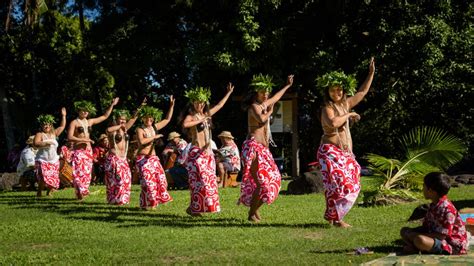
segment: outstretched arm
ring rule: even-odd
[[[347,101],[349,105],[349,110],[351,109],[363,100],[363,99],[368,92],[370,88],[374,76],[375,68],[374,58],[372,57],[370,62],[368,75],[363,83],[360,87],[357,93],[353,96],[348,98]]]
[[[118,103],[119,99],[118,97],[114,98],[114,99],[112,103],[103,115],[98,117],[94,118],[88,120],[89,126],[94,126],[92,125],[98,124],[104,121],[109,117],[112,112],[114,106]]]
[[[147,98],[145,97],[144,99],[131,118],[126,124],[125,127],[127,131],[133,126],[137,119],[140,111],[142,107],[146,105],[147,103]]]
[[[287,84],[270,98],[264,102],[261,105],[268,106],[272,105],[279,101],[286,91],[292,86],[293,82],[294,75],[289,75],[287,78]]]
[[[170,107],[166,116],[166,117],[159,122],[155,123],[155,127],[158,131],[159,130],[163,128],[171,121],[171,116],[172,118],[174,108],[175,100],[172,94],[170,97]]]
[[[225,96],[223,97],[219,103],[210,109],[210,116],[214,115],[217,112],[222,108],[228,99],[231,93],[233,92],[234,86],[229,82],[227,86],[227,92]]]
[[[61,110],[62,120],[61,118],[61,123],[59,127],[55,129],[55,135],[58,136],[63,132],[66,126],[66,109],[63,107]]]

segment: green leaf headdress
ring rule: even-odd
[[[80,101],[78,101],[74,102],[74,107],[76,111],[77,112],[81,111],[85,111],[89,113],[92,117],[93,116],[96,114],[96,109],[94,105],[91,102],[84,100]]]
[[[254,87],[254,90],[257,91],[265,91],[270,93],[272,90],[274,85],[272,81],[272,77],[269,75],[258,74],[253,76],[250,86]]]
[[[196,101],[208,103],[211,95],[211,89],[199,86],[192,89],[185,91],[185,97],[187,97],[191,103]]]
[[[154,107],[149,106],[146,106],[142,107],[139,114],[140,118],[142,118],[148,116],[152,117],[153,118],[155,122],[161,120],[163,112],[159,109]]]
[[[53,125],[55,123],[55,119],[52,115],[48,114],[42,114],[37,117],[37,120],[40,125],[44,125],[48,124]]]
[[[341,86],[346,94],[350,96],[354,95],[356,91],[356,87],[357,83],[354,75],[347,75],[343,73],[345,72],[339,71],[334,71],[327,73],[320,77],[316,79],[317,86],[322,90],[324,90],[333,86]]]
[[[115,109],[113,112],[113,119],[115,120],[121,117],[125,117],[128,120],[130,117],[130,112],[128,110],[124,109]]]

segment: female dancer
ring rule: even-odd
[[[139,113],[143,123],[142,127],[137,128],[137,138],[139,146],[137,152],[136,165],[139,171],[141,188],[140,201],[140,207],[144,210],[150,210],[155,209],[157,205],[172,201],[172,199],[167,190],[167,186],[168,186],[165,174],[159,158],[156,154],[155,149],[155,141],[163,136],[162,134],[158,134],[157,131],[165,127],[170,121],[173,113],[175,101],[172,95],[170,98],[170,107],[165,119],[161,120],[162,111],[156,108],[149,106],[143,107]]]
[[[324,217],[331,224],[338,227],[351,227],[343,219],[355,202],[360,191],[360,167],[356,160],[352,150],[352,142],[349,125],[351,121],[357,121],[361,119],[357,113],[349,111],[363,99],[369,90],[372,82],[375,70],[374,58],[370,62],[368,75],[356,94],[354,94],[356,85],[355,78],[336,71],[328,73],[317,79],[318,86],[322,88],[325,100],[321,115],[321,122],[324,134],[321,139],[321,144],[317,153],[317,157],[321,167],[326,200],[326,209]]]
[[[186,91],[185,95],[189,100],[187,114],[182,124],[183,128],[187,130],[192,140],[188,147],[185,165],[188,172],[191,197],[190,205],[186,211],[189,215],[198,216],[202,213],[209,212],[211,213],[220,211],[220,206],[217,188],[216,166],[214,155],[211,149],[211,117],[222,108],[233,91],[234,87],[230,82],[227,86],[227,92],[220,102],[215,106],[209,109],[209,99],[211,95],[210,89],[199,87]]]
[[[131,184],[131,173],[127,157],[129,141],[129,136],[127,132],[133,125],[136,122],[140,109],[139,107],[131,119],[128,110],[114,110],[113,116],[115,123],[106,129],[110,144],[112,144],[105,162],[105,182],[107,190],[107,200],[109,204],[121,205],[128,204],[130,200]],[[145,99],[140,107],[146,104],[146,99]]]
[[[288,75],[286,85],[270,98],[269,95],[272,90],[273,85],[271,76],[258,75],[253,77],[251,85],[254,89],[245,99],[243,109],[247,111],[248,121],[248,138],[243,144],[242,149],[243,173],[241,187],[241,193],[239,202],[249,207],[248,218],[249,221],[258,223],[261,219],[259,212],[259,208],[265,203],[270,204],[275,200],[279,193],[281,182],[281,176],[268,147],[273,142],[271,137],[270,126],[270,117],[272,113],[274,105],[293,84],[293,75]]]
[[[54,117],[51,115],[40,115],[37,119],[42,129],[42,131],[36,134],[33,142],[35,147],[38,149],[35,160],[35,165],[36,175],[38,182],[38,189],[37,196],[42,197],[42,190],[47,186],[47,195],[50,196],[54,190],[59,189],[59,156],[57,152],[58,145],[57,138],[63,131],[66,125],[66,110],[63,106],[61,110],[62,117],[60,126],[58,128],[54,129],[53,125],[55,121]]]
[[[73,184],[75,188],[76,197],[81,200],[89,194],[89,185],[91,181],[91,177],[93,162],[93,158],[91,144],[93,142],[90,138],[90,133],[91,127],[104,121],[109,117],[112,112],[113,108],[118,102],[119,98],[115,98],[110,106],[102,116],[95,118],[88,118],[89,115],[94,115],[96,110],[92,103],[85,101],[78,101],[73,104],[78,114],[78,118],[72,121],[70,124],[68,132],[68,140],[73,143],[72,161],[73,175],[74,179]]]

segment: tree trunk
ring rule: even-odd
[[[5,31],[7,34],[10,26],[11,20],[11,12],[13,8],[13,1],[15,0],[10,0],[10,4],[9,2],[8,8],[5,24]]]
[[[80,23],[81,34],[84,35],[85,30],[84,17],[84,9],[83,0],[77,0],[76,3],[78,10],[79,15]]]
[[[5,94],[5,89],[1,87],[0,92],[0,102],[3,121],[3,127],[6,140],[7,148],[8,151],[12,149],[15,143],[14,132],[14,130],[8,106],[8,100]]]

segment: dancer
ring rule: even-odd
[[[140,201],[140,207],[144,210],[151,210],[156,209],[157,204],[163,204],[172,200],[172,199],[167,190],[167,185],[168,186],[165,174],[159,158],[156,154],[155,149],[155,141],[163,136],[162,134],[158,134],[157,131],[163,128],[170,122],[173,113],[175,101],[173,96],[171,96],[169,110],[165,119],[161,120],[162,111],[156,108],[150,106],[146,106],[142,108],[139,114],[143,123],[142,127],[137,128],[137,138],[139,146],[137,152],[136,165],[139,170],[141,188]]]
[[[130,202],[131,182],[131,173],[127,157],[129,141],[129,136],[127,132],[133,125],[136,122],[140,108],[146,104],[146,98],[131,118],[128,110],[120,109],[113,112],[114,125],[108,127],[106,131],[111,145],[105,163],[105,181],[107,193],[107,200],[109,204],[120,205],[128,204]]]
[[[189,215],[198,216],[202,213],[209,212],[211,213],[220,211],[220,205],[217,187],[215,158],[211,148],[211,117],[223,107],[235,87],[229,82],[227,86],[227,93],[216,106],[209,108],[209,101],[211,94],[210,88],[199,87],[185,91],[185,95],[189,100],[186,116],[182,124],[183,128],[187,131],[192,140],[188,149],[185,165],[188,172],[188,177],[191,196],[191,200],[190,205],[186,211]]]
[[[66,110],[63,106],[61,110],[62,117],[60,126],[58,128],[54,129],[53,125],[55,121],[54,117],[51,115],[41,115],[36,119],[40,125],[42,130],[36,134],[33,142],[35,147],[38,149],[36,154],[35,163],[35,169],[38,182],[38,187],[37,196],[42,197],[42,190],[46,187],[48,196],[52,195],[53,191],[58,189],[60,181],[59,178],[59,156],[57,152],[58,145],[57,138],[63,131],[66,125]]]
[[[93,157],[91,145],[94,142],[90,138],[91,127],[104,121],[109,117],[112,112],[113,108],[118,102],[119,98],[115,98],[110,106],[103,115],[95,118],[88,118],[89,115],[95,115],[96,110],[92,103],[85,101],[78,101],[73,104],[78,114],[78,117],[70,123],[68,134],[68,140],[73,142],[72,163],[74,181],[73,182],[77,199],[81,200],[85,197],[89,195],[89,186],[91,181],[91,177],[93,162]]]
[[[316,155],[321,166],[325,191],[326,203],[326,209],[324,217],[331,224],[338,227],[349,227],[351,226],[342,220],[356,201],[360,188],[360,167],[356,160],[352,150],[352,142],[349,126],[350,122],[355,122],[361,119],[357,113],[349,111],[363,99],[369,90],[374,76],[375,68],[374,58],[370,59],[369,72],[364,82],[359,89],[357,93],[355,93],[356,82],[355,78],[342,72],[333,71],[322,76],[317,79],[318,86],[322,89],[325,101],[322,109],[321,122],[324,134],[321,139],[321,144]]]
[[[251,85],[254,89],[247,96],[243,103],[243,109],[247,111],[248,121],[248,139],[243,143],[242,150],[243,172],[241,187],[241,193],[239,202],[249,207],[248,218],[249,221],[258,223],[261,219],[259,209],[264,203],[271,204],[278,196],[281,184],[281,175],[269,149],[269,144],[274,143],[271,137],[270,124],[270,117],[272,113],[274,105],[293,84],[293,75],[288,75],[286,85],[270,98],[269,95],[272,90],[273,84],[270,76],[260,74],[253,77]]]

